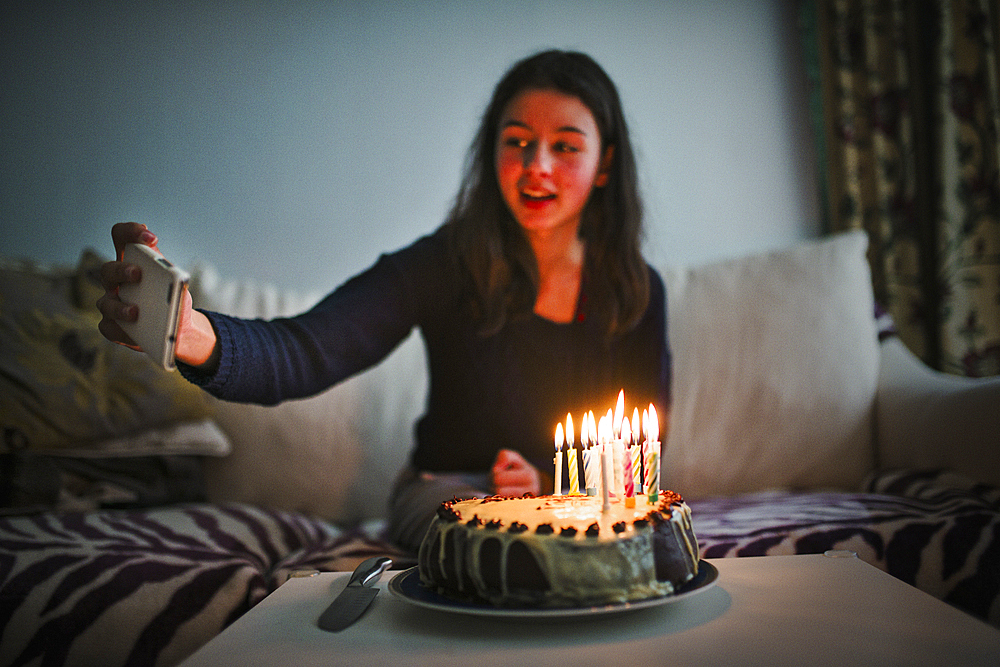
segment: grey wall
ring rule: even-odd
[[[494,83],[514,60],[546,46],[581,48],[601,62],[620,86],[638,152],[648,210],[647,254],[653,262],[695,262],[778,246],[817,235],[818,206],[794,3],[790,0],[720,0],[657,2],[522,0],[487,2],[322,2],[317,0],[75,3],[29,0],[8,11],[0,47],[0,254],[71,263],[87,245],[111,252],[109,226],[120,219],[145,221],[161,236],[161,248],[182,266],[201,260],[215,264],[226,277],[253,277],[287,286],[326,288],[370,263],[379,252],[400,246],[439,225],[456,189],[465,150]]]

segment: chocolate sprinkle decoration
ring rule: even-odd
[[[442,520],[448,522],[457,522],[460,518],[460,517],[457,511],[453,509],[452,505],[448,503],[444,503],[437,509],[437,516]]]
[[[578,531],[575,527],[570,526],[562,528],[560,535],[564,537],[571,537],[569,538],[575,537]]]
[[[554,529],[552,525],[548,523],[540,524],[536,529],[536,534],[545,535],[549,535],[554,533]]]
[[[613,525],[613,529],[615,533],[623,533],[626,529],[626,523],[623,521],[619,521]]]
[[[511,525],[508,529],[508,533],[517,534],[523,533],[528,530],[528,526],[522,523],[515,521]]]
[[[599,530],[599,525],[595,522],[588,527],[586,531],[587,537],[597,537],[599,534],[600,528]]]
[[[485,525],[486,530],[497,530],[501,527],[502,523],[500,519],[494,519]]]
[[[467,525],[472,526],[478,526],[482,523],[478,515],[474,515],[467,523]]]

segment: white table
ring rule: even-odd
[[[385,590],[389,574],[378,585],[382,590],[362,619],[341,633],[327,633],[315,627],[318,616],[346,584],[348,573],[327,573],[307,578],[292,578],[183,663],[183,667],[270,665],[411,665],[495,667],[557,665],[562,667],[636,665],[647,667],[695,665],[1000,665],[1000,631],[854,558],[818,556],[798,556],[718,559],[709,561],[720,570],[717,584],[701,593],[660,606],[617,614],[543,621],[469,616],[419,608]]]

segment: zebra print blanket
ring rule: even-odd
[[[853,551],[863,560],[1000,628],[1000,489],[974,484],[963,478],[944,472],[893,471],[873,477],[865,485],[865,493],[800,493],[772,492],[690,502],[695,530],[704,558],[822,553],[832,549]]]
[[[405,556],[383,543],[358,532],[345,532],[303,516],[236,505],[192,505],[166,509],[78,512],[0,518],[0,665],[175,665],[279,586],[296,569],[347,570],[368,556],[386,553],[405,565]]]
[[[176,665],[300,569],[347,570],[367,556],[387,553],[403,568],[413,560],[363,531],[343,531],[301,515],[234,505],[189,505],[163,509],[104,511],[0,517],[0,665]],[[848,549],[883,570],[1000,627],[1000,490],[976,486],[950,475],[909,472],[886,473],[871,480],[862,493],[762,493],[690,502],[703,558],[819,553],[829,549]]]

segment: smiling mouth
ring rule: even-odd
[[[522,191],[520,194],[523,200],[529,203],[542,203],[553,200],[557,197],[554,193],[544,194],[535,194]]]

